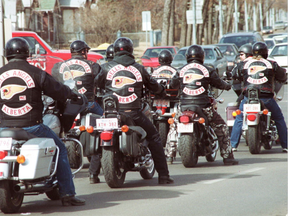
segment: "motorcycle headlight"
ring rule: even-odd
[[[234,62],[228,62],[228,66],[234,66]]]

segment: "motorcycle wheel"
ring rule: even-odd
[[[0,203],[1,211],[4,213],[17,213],[20,208],[22,204],[24,196],[24,193],[16,193],[13,188],[15,184],[15,182],[13,181],[7,180],[4,180],[0,181]]]
[[[273,140],[264,140],[263,142],[263,146],[265,150],[269,150],[272,149],[272,146],[275,145],[275,141]]]
[[[122,186],[125,180],[126,172],[122,167],[122,160],[121,153],[117,147],[113,146],[111,147],[104,147],[102,151],[102,156],[101,163],[105,180],[109,187],[112,188],[118,188]]]
[[[45,193],[47,197],[51,200],[59,200],[60,198],[59,188],[58,187],[54,187],[52,190]]]
[[[140,170],[140,174],[143,179],[152,179],[154,175],[155,171],[154,160],[151,158],[153,157],[151,157],[148,163],[149,163],[147,167],[147,165]],[[147,149],[149,152],[151,151],[147,148]]]
[[[76,169],[80,167],[81,162],[81,158],[80,151],[78,144],[72,141],[66,141],[65,144],[67,151],[68,158],[70,166],[72,169]]]
[[[168,130],[168,128],[167,123],[163,122],[160,122],[160,121],[156,123],[156,126],[158,131],[160,135],[162,146],[165,147],[166,145]]]
[[[260,132],[259,129],[259,125],[255,126],[249,126],[247,132],[247,138],[246,140],[248,144],[250,153],[253,154],[259,154],[261,149],[261,140],[259,136]]]
[[[182,164],[186,167],[192,167],[196,166],[198,161],[197,148],[196,146],[198,142],[198,139],[195,133],[191,133],[193,134],[181,134],[179,141],[179,148],[178,146],[180,157],[181,155]]]
[[[205,156],[207,161],[210,162],[214,162],[216,158],[217,154],[217,150],[216,152],[214,152],[211,154]]]

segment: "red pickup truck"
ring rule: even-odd
[[[26,39],[30,46],[30,54],[34,55],[36,54],[36,50],[39,49],[38,53],[41,55],[41,60],[31,61],[29,61],[29,63],[34,65],[51,74],[51,71],[53,66],[53,62],[49,62],[50,60],[54,58],[45,58],[48,57],[57,57],[63,60],[67,60],[71,58],[71,55],[70,50],[55,50],[50,47],[37,33],[30,31],[16,31],[12,32],[12,37],[21,37],[25,39]],[[88,55],[88,59],[92,61],[97,62],[100,64],[100,60],[104,62],[104,57],[101,55],[93,52],[89,52]],[[35,47],[40,47],[38,48]]]

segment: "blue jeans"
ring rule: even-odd
[[[287,148],[287,127],[285,122],[284,117],[280,108],[276,102],[273,98],[260,98],[264,103],[267,109],[271,112],[271,116],[272,118],[275,122],[280,140],[282,148]],[[232,129],[231,138],[231,144],[232,148],[237,148],[237,147],[239,143],[242,132],[243,116],[242,112],[241,115],[237,115]],[[248,97],[244,97],[244,98],[241,103],[239,109],[243,112],[243,104],[247,101]]]
[[[65,146],[64,144],[56,134],[47,126],[43,124],[40,124],[29,127],[24,127],[23,129],[32,134],[33,134],[38,137],[44,137],[53,138],[60,151],[58,163],[56,176],[58,181],[59,187],[60,196],[62,197],[66,195],[67,195],[71,196],[76,194],[75,191],[75,187],[73,182],[72,175],[67,155],[67,151]]]
[[[91,101],[93,102],[88,102],[88,107],[87,107],[89,112],[97,114],[102,116],[103,114],[103,110],[99,104],[95,101]]]
[[[91,157],[89,169],[90,174],[96,175],[98,176],[100,172],[101,164],[100,159],[100,155],[98,154],[96,155],[92,155]],[[92,113],[97,114],[102,116],[103,114],[103,110],[99,104],[97,102],[93,101],[94,102],[88,102],[88,111]]]

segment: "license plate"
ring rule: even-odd
[[[193,132],[193,123],[188,123],[186,124],[182,123],[178,123],[177,125],[177,129],[178,133],[189,133]]]
[[[154,99],[153,106],[166,107],[170,107],[170,101],[168,100],[156,99],[155,101]]]
[[[244,104],[243,109],[244,112],[260,112],[261,108],[260,110],[260,104]]]
[[[0,138],[0,150],[10,150],[12,145],[12,138]]]
[[[104,119],[96,119],[96,125],[97,129],[117,129],[118,127],[118,119],[116,118],[104,118],[106,119],[102,118]]]

